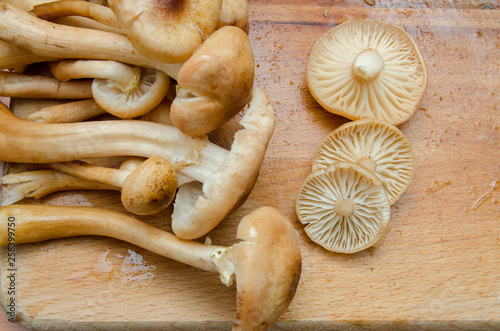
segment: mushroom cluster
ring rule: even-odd
[[[133,1],[129,0],[110,0],[98,3],[80,0],[18,0],[0,2],[0,97],[60,100],[56,105],[37,109],[21,118],[0,102],[0,161],[24,164],[28,171],[9,173],[1,178],[2,188],[1,214],[22,214],[24,230],[16,234],[17,243],[30,242],[76,235],[98,235],[118,238],[205,270],[219,272],[224,283],[230,286],[235,277],[238,290],[238,305],[234,330],[265,330],[278,319],[293,298],[299,280],[301,264],[296,232],[286,218],[273,208],[261,207],[240,221],[238,233],[241,242],[229,247],[206,245],[190,241],[206,235],[246,200],[257,180],[275,125],[275,115],[272,102],[264,90],[254,84],[254,60],[248,32],[248,10],[246,0]],[[21,203],[23,199],[39,198],[58,191],[75,189],[120,191],[123,207],[132,214],[149,215],[158,213],[173,203],[172,235],[124,214],[95,208],[33,206]],[[104,158],[127,157],[119,168],[95,164]],[[5,245],[4,234],[0,233],[0,244]],[[50,221],[60,217],[58,225]]]
[[[388,228],[391,207],[408,187],[414,176],[415,162],[410,142],[395,125],[405,122],[413,115],[425,92],[427,85],[427,71],[421,55],[411,37],[398,27],[385,22],[370,20],[361,20],[341,24],[324,34],[316,43],[310,55],[306,70],[306,79],[310,92],[322,107],[331,112],[353,120],[335,129],[322,141],[313,158],[312,171],[303,182],[296,199],[296,211],[299,219],[305,226],[305,231],[312,240],[329,250],[344,253],[354,253],[372,246],[381,238]]]

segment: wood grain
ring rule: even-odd
[[[378,1],[374,7],[362,1],[302,1],[294,3],[279,0],[250,1],[250,33],[256,61],[256,83],[264,88],[274,101],[278,122],[258,182],[246,203],[209,235],[215,244],[232,244],[239,218],[258,206],[267,205],[276,207],[286,214],[299,232],[303,259],[303,273],[296,297],[273,330],[318,330],[339,327],[357,329],[441,328],[492,329],[500,327],[500,188],[494,189],[500,178],[500,117],[498,112],[500,80],[500,7],[497,2],[475,1]],[[299,186],[310,170],[312,155],[323,137],[348,120],[324,111],[309,94],[305,80],[305,68],[309,52],[322,34],[340,23],[356,19],[378,19],[399,25],[413,37],[425,58],[429,73],[428,90],[416,114],[399,127],[412,143],[418,167],[414,181],[392,209],[390,231],[377,246],[353,255],[344,255],[327,252],[308,239],[294,212],[295,199]],[[160,257],[134,246],[114,240],[94,237],[82,237],[18,246],[17,313],[19,324],[37,329],[48,328],[52,330],[87,329],[229,329],[235,313],[235,288],[224,288],[216,276]],[[90,205],[123,211],[117,192],[72,192],[57,194],[32,203]],[[168,230],[170,209],[158,215],[141,219]],[[2,288],[5,292],[5,254],[2,250]],[[1,319],[0,330],[11,330],[11,325]]]

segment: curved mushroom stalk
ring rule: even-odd
[[[14,205],[0,208],[0,220],[6,222],[11,217],[16,218],[16,243],[21,244],[71,236],[90,235],[106,236],[122,240],[149,250],[160,255],[182,262],[203,270],[219,273],[222,282],[230,286],[235,278],[237,286],[237,308],[233,330],[264,330],[273,324],[286,309],[294,297],[300,279],[301,269],[301,259],[297,233],[289,221],[276,209],[269,207],[258,208],[243,218],[238,226],[237,237],[242,241],[229,247],[210,245],[179,239],[174,235],[124,214],[109,210],[92,207],[81,207],[28,205],[18,206]],[[0,245],[8,245],[7,227],[0,227]]]
[[[84,99],[55,105],[38,109],[26,116],[25,119],[33,122],[42,123],[72,123],[84,121],[100,115],[106,114],[107,112],[97,105],[94,99]]]
[[[36,55],[22,48],[10,43],[0,40],[0,69],[8,69],[20,67],[31,64],[36,63],[56,60],[56,58],[51,57],[47,57]]]
[[[159,62],[175,62],[180,63],[186,61],[193,53],[214,30],[219,18],[222,4],[222,0],[178,0],[170,1],[144,0],[139,2],[135,0],[109,0],[108,4],[116,16],[119,26],[125,33],[136,49],[145,56]]]
[[[179,63],[161,63],[141,55],[133,46],[125,35],[111,32],[82,28],[73,27],[54,23],[40,19],[17,7],[4,3],[0,3],[0,39],[25,49],[36,55],[61,59],[85,59],[112,60],[142,67],[152,68],[161,71],[175,79],[181,66]]]
[[[191,239],[201,237],[217,226],[221,221],[235,209],[242,204],[250,193],[256,181],[270,140],[275,126],[275,115],[271,100],[261,88],[255,86],[253,90],[252,99],[246,112],[240,123],[244,128],[236,132],[233,143],[222,164],[217,170],[201,181],[203,185],[199,182],[187,183],[179,188],[174,204],[174,211],[172,215],[172,229],[177,236],[186,239]],[[190,167],[185,167],[184,171]]]
[[[179,70],[177,81],[179,86],[177,96],[172,103],[171,116],[172,121],[182,132],[194,136],[205,134],[215,129],[232,118],[243,109],[250,99],[254,77],[254,58],[249,38],[241,29],[231,26],[226,26],[214,32]]]
[[[73,176],[54,170],[45,170],[36,170],[17,173],[11,173],[0,178],[0,182],[2,185],[2,197],[0,206],[5,206],[13,204],[25,198],[32,198],[39,199],[50,194],[61,191],[80,190],[116,190],[117,187]]]
[[[0,95],[5,97],[28,98],[42,98],[65,99],[84,99],[92,97],[91,81],[87,80],[67,82],[62,82],[55,78],[46,76],[25,74],[12,72],[0,71]]]
[[[92,60],[67,60],[49,64],[53,76],[62,81],[84,78],[94,78],[92,85],[92,95],[98,105],[112,115],[122,118],[131,118],[143,115],[150,111],[160,103],[167,93],[170,83],[169,77],[163,72],[156,70],[137,67],[114,61]]]

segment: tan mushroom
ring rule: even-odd
[[[210,34],[214,31],[219,18],[222,4],[222,0],[176,0],[170,1],[148,0],[139,1],[131,0],[109,0],[108,4],[115,14],[119,25],[136,49],[145,56],[159,62],[170,62],[181,63],[186,61]]]
[[[249,30],[248,11],[248,0],[223,0],[219,20],[216,29],[218,29],[224,26],[235,26],[243,30],[248,34]]]
[[[231,26],[226,26],[214,32],[181,68],[178,74],[177,81],[179,86],[177,96],[173,102],[171,112],[171,117],[173,124],[184,133],[195,136],[208,133],[229,120],[242,110],[249,100],[254,80],[254,60],[249,38],[241,29]]]
[[[164,158],[157,156],[152,156],[138,166],[132,171],[109,168],[93,165],[86,163],[77,163],[73,162],[65,163],[51,163],[50,167],[74,176],[80,177],[110,185],[120,189],[121,193],[121,200],[124,207],[132,213],[139,215],[149,215],[157,213],[169,206],[174,199],[177,188],[177,180],[173,166]]]
[[[92,82],[90,80],[86,80],[67,82],[62,82],[53,77],[38,75],[34,75],[4,71],[0,71],[0,96],[20,98],[42,98],[65,99],[84,99],[92,97],[92,90],[91,86]]]
[[[387,230],[390,218],[390,206],[387,194],[380,181],[375,175],[364,167],[352,162],[336,162],[328,167],[314,171],[306,178],[300,188],[296,201],[296,212],[300,221],[304,224],[307,235],[316,243],[331,251],[343,253],[355,253],[374,245],[383,235]]]
[[[309,57],[306,72],[306,79],[310,92],[322,107],[331,112],[354,120],[369,117],[378,119],[397,126],[411,117],[422,99],[427,87],[427,70],[423,59],[415,43],[405,31],[398,27],[388,23],[370,20],[363,20],[344,23],[330,30],[318,40]]]
[[[358,163],[374,173],[381,181],[388,194],[390,205],[394,204],[408,187],[414,176],[415,164],[412,148],[408,140],[397,127],[375,119],[363,119],[344,124],[336,129],[323,139],[313,158],[312,171],[327,167],[334,162],[345,161]]]
[[[233,330],[264,330],[271,326],[287,308],[294,296],[300,279],[301,269],[301,259],[297,233],[289,221],[276,209],[269,207],[261,207],[242,218],[238,226],[237,237],[241,241],[229,247],[203,244],[179,239],[174,235],[121,213],[94,207],[79,207],[40,205],[15,205],[0,208],[0,217],[5,220],[13,216],[16,220],[16,244],[28,243],[71,236],[90,235],[108,236],[134,244],[158,254],[207,271],[219,273],[221,281],[229,287],[236,279],[237,293],[236,315]],[[0,245],[8,245],[7,227],[0,227]]]
[[[114,61],[92,60],[67,60],[50,63],[50,68],[53,76],[62,81],[84,78],[94,78],[92,84],[92,96],[98,105],[109,113],[120,118],[134,118],[145,114],[158,105],[165,96],[168,90],[170,83],[170,78],[162,72],[157,70],[137,67]]]

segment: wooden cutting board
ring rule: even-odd
[[[246,203],[209,235],[214,244],[232,244],[239,219],[260,205],[275,206],[286,214],[299,232],[303,261],[302,277],[295,299],[273,330],[311,330],[341,328],[449,328],[488,329],[500,328],[500,115],[500,5],[494,1],[378,1],[374,7],[362,1],[250,1],[250,33],[256,60],[256,84],[262,86],[273,99],[277,115],[277,126],[256,186]],[[378,19],[399,25],[411,35],[422,52],[429,70],[429,87],[415,115],[400,127],[413,146],[418,168],[414,181],[392,209],[390,228],[383,240],[374,247],[353,255],[332,254],[308,240],[294,212],[295,198],[300,184],[310,171],[312,155],[323,137],[348,120],[324,111],[309,94],[305,80],[305,68],[309,52],[322,34],[340,23],[356,19]],[[16,253],[16,310],[18,323],[29,328],[57,330],[84,329],[129,330],[182,329],[230,329],[235,312],[235,289],[223,286],[214,275],[166,259],[129,244],[107,238],[79,237],[18,246]],[[98,206],[123,211],[117,192],[71,192],[58,194],[31,203]],[[170,209],[160,214],[142,219],[168,231]],[[2,249],[2,299],[7,301],[6,252]],[[0,324],[0,330],[20,330],[20,325],[8,323],[4,314]]]

